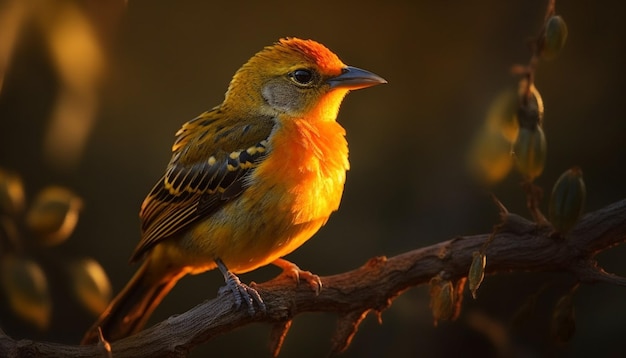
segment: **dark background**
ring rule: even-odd
[[[47,40],[33,19],[19,38],[0,96],[0,166],[20,172],[30,197],[47,184],[62,184],[81,194],[86,205],[73,237],[49,253],[61,262],[69,257],[92,256],[108,271],[115,293],[121,289],[137,267],[126,263],[139,238],[138,213],[141,202],[168,163],[174,132],[187,120],[221,102],[231,76],[254,53],[285,35],[316,39],[338,53],[345,63],[370,70],[386,78],[390,84],[349,94],[338,119],[347,130],[352,162],[341,208],[317,235],[287,258],[322,276],[354,269],[375,255],[393,255],[461,235],[489,232],[498,216],[486,190],[469,175],[466,161],[472,138],[482,125],[489,105],[499,92],[516,82],[509,67],[529,60],[526,40],[540,29],[546,1],[359,1],[277,2],[131,1],[125,6],[119,2],[80,1],[78,7],[98,31],[105,62],[102,80],[95,85],[98,102],[92,117],[96,120],[77,161],[63,165],[47,158],[43,142],[51,112],[63,82],[47,49]],[[577,332],[568,345],[554,345],[548,338],[550,308],[574,281],[565,274],[516,273],[487,277],[475,302],[467,294],[460,320],[433,327],[426,286],[407,291],[382,316],[383,326],[368,316],[344,357],[497,355],[493,342],[469,323],[477,315],[501,325],[518,355],[617,356],[626,354],[623,332],[626,325],[626,289],[604,285],[582,286],[576,295]],[[569,41],[556,60],[539,64],[536,83],[545,103],[545,129],[548,145],[548,164],[537,183],[549,191],[556,178],[571,165],[582,166],[588,191],[586,211],[594,211],[626,196],[624,91],[626,54],[626,24],[622,1],[590,2],[560,1],[556,7],[569,26]],[[36,332],[3,309],[0,324],[11,337],[76,343],[93,319],[57,287],[50,331]],[[315,357],[326,355],[335,320],[334,315],[308,314],[297,317],[285,343],[282,356]],[[152,316],[152,324],[215,296],[223,281],[218,271],[183,279]],[[193,351],[193,356],[268,355],[269,326],[251,325],[215,339]],[[510,210],[528,217],[517,173],[492,189]],[[551,283],[539,299],[536,315],[520,329],[508,325],[516,309],[545,282]],[[619,246],[602,254],[599,259],[609,272],[626,274],[625,249]],[[270,266],[242,276],[243,281],[263,281],[279,273]],[[48,265],[51,286],[55,287],[55,265]]]

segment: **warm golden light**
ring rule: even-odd
[[[98,105],[98,98],[97,93],[102,77],[105,64],[102,48],[93,27],[85,15],[74,2],[67,2],[50,9],[45,6],[39,6],[38,17],[59,76],[62,82],[55,107],[51,115],[44,145],[44,152],[48,160],[56,166],[68,168],[74,166],[80,158],[85,144],[93,126]]]

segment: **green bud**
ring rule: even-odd
[[[469,288],[471,292],[473,298],[476,299],[477,295],[476,296],[477,291],[481,284],[484,278],[484,272],[486,264],[486,257],[484,253],[474,252],[473,255],[473,259],[469,271],[468,278],[469,284]]]
[[[531,129],[543,125],[544,109],[543,101],[541,95],[535,85],[532,83],[528,89],[528,81],[525,79],[520,81],[519,86],[519,100],[516,115],[517,121],[520,127]]]
[[[578,167],[574,167],[564,172],[558,179],[553,188],[550,199],[549,212],[549,219],[557,232],[561,233],[566,233],[573,227],[581,216],[586,198],[586,190],[582,175],[582,170]]]
[[[516,165],[518,170],[527,180],[532,181],[541,174],[545,166],[547,150],[545,135],[541,127],[537,125],[532,129],[521,127],[518,138],[514,146],[514,151],[516,159]]]
[[[562,17],[557,15],[549,18],[545,26],[545,29],[541,51],[541,57],[545,59],[552,59],[557,55],[564,46],[567,38],[568,32],[567,26]]]

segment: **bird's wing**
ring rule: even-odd
[[[269,117],[260,117],[246,123],[240,120],[222,119],[219,109],[214,109],[185,124],[177,134],[177,139],[173,147],[173,155],[165,174],[156,184],[144,201],[140,213],[142,237],[130,260],[136,261],[161,240],[177,234],[184,230],[199,219],[208,217],[242,193],[248,185],[245,179],[252,168],[265,158],[267,141],[275,122]]]

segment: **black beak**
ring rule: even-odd
[[[381,77],[375,74],[365,70],[350,66],[343,68],[341,75],[328,79],[327,82],[331,88],[345,88],[353,90],[370,87],[375,85],[388,83],[387,81]]]

